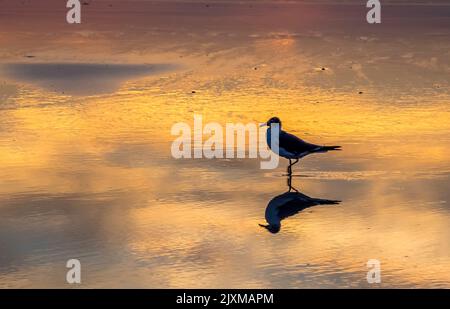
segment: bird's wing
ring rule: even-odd
[[[281,220],[285,219],[294,215],[310,207],[318,205],[306,200],[307,201],[301,200],[295,200],[287,203],[281,206],[278,211],[278,215],[280,219]]]
[[[284,131],[281,131],[279,137],[279,147],[284,149],[289,152],[294,153],[298,153],[311,152],[321,148],[321,146],[309,143],[306,142],[299,138],[294,135],[291,134]]]
[[[297,199],[290,200],[290,201],[280,206],[278,210],[278,215],[281,220],[294,215],[308,208],[320,205],[337,205],[342,201],[334,200],[320,199],[316,198],[312,198],[300,193],[291,193],[294,194],[298,194]]]

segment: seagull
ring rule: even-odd
[[[292,134],[286,132],[281,129],[281,120],[277,117],[273,117],[266,122],[260,125],[261,127],[268,126],[266,137],[267,143],[270,149],[280,156],[289,160],[289,165],[287,171],[288,175],[292,175],[292,166],[296,164],[301,158],[313,153],[323,153],[336,150],[341,150],[341,146],[325,146],[317,145],[306,142]],[[279,131],[278,146],[273,149],[273,147],[276,143],[272,145],[271,137],[272,133],[272,129]],[[293,163],[292,160],[296,160]]]
[[[320,205],[338,205],[342,201],[316,198],[313,198],[299,192],[289,184],[289,191],[275,197],[269,202],[265,211],[265,218],[268,224],[260,224],[258,225],[268,230],[269,232],[274,234],[279,232],[281,228],[281,221],[302,211],[308,208]]]

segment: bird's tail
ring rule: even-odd
[[[322,146],[320,150],[321,151],[329,151],[340,150],[338,151],[342,150],[341,147],[341,146]]]
[[[337,205],[341,203],[341,201],[339,200],[335,200],[319,199],[314,199],[314,200],[317,204],[324,205]]]

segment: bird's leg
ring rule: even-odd
[[[288,174],[287,183],[289,189],[288,192],[291,192],[292,187],[291,182],[292,184],[292,177],[293,176],[289,175]]]
[[[287,173],[289,177],[291,174],[291,168],[292,162],[291,164],[291,159],[289,159],[289,165],[287,169]]]
[[[290,185],[290,189],[293,190],[293,191],[298,193],[298,190],[295,188],[291,186]],[[292,164],[292,166],[299,162],[299,161],[298,157]]]
[[[293,165],[294,165],[299,162],[299,159],[297,159],[291,164],[290,165],[289,169],[290,168],[291,171]]]

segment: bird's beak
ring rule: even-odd
[[[267,126],[267,123],[262,123],[258,126],[263,127]]]

